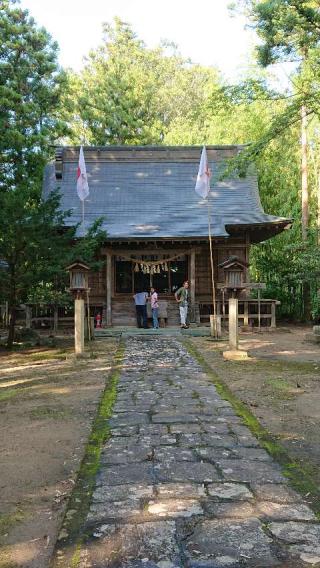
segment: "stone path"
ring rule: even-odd
[[[87,522],[88,537],[81,554],[80,568],[183,568],[287,567],[320,566],[320,526],[312,512],[299,496],[288,487],[279,467],[259,445],[255,438],[234,413],[229,403],[222,400],[202,369],[176,338],[153,337],[127,338],[124,365],[118,388],[118,395],[111,421],[112,436],[104,448],[101,466]]]

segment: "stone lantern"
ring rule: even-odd
[[[74,311],[75,333],[75,351],[76,355],[81,355],[84,351],[84,333],[85,311],[85,297],[89,290],[88,281],[88,275],[90,268],[84,263],[80,261],[77,261],[66,268],[70,276],[70,281],[69,290],[73,293],[75,300]]]

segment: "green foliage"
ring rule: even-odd
[[[58,193],[52,193],[46,201],[41,201],[41,189],[44,166],[51,154],[50,147],[67,129],[60,116],[61,97],[66,84],[66,76],[57,66],[57,46],[44,29],[39,29],[32,18],[14,2],[6,0],[0,5],[0,33],[1,37],[0,54],[0,208],[0,258],[3,264],[0,273],[0,301],[8,300],[11,317],[8,345],[11,346],[14,338],[15,310],[18,304],[26,302],[38,292],[51,297],[51,302],[56,302],[63,294],[65,286],[65,266],[76,257],[92,262],[97,247],[105,237],[105,233],[100,229],[101,221],[97,221],[80,244],[76,236],[78,227],[67,227],[65,224],[70,212],[61,213],[60,208],[60,198]]]
[[[43,168],[49,156],[49,145],[64,132],[65,128],[59,117],[60,96],[65,83],[65,74],[57,67],[57,44],[52,41],[48,33],[42,28],[37,28],[33,19],[29,17],[28,12],[23,10],[13,2],[6,0],[1,2],[0,11],[0,103],[0,191],[28,189],[28,193],[38,194],[43,174]]]
[[[211,90],[211,85],[218,82],[218,76],[215,70],[191,64],[179,55],[174,45],[166,44],[153,49],[147,48],[126,23],[116,18],[113,26],[105,23],[103,43],[99,48],[89,54],[84,69],[78,74],[73,73],[69,74],[70,92],[66,97],[66,117],[73,131],[72,142],[102,145],[109,144],[144,144],[179,143],[179,136],[186,137],[190,127],[192,132],[185,143],[194,143],[199,124],[203,133],[204,103]],[[200,144],[204,140],[200,134]]]
[[[83,239],[77,238],[77,227],[67,227],[69,213],[59,212],[59,195],[54,193],[45,204],[40,198],[43,166],[51,157],[50,145],[60,140],[91,144],[248,144],[229,168],[244,174],[252,160],[256,166],[262,203],[267,212],[294,219],[294,229],[251,249],[252,278],[267,283],[266,296],[279,298],[283,315],[301,318],[304,311],[304,285],[310,285],[314,318],[319,316],[319,262],[317,223],[319,207],[318,188],[320,173],[320,130],[319,117],[320,101],[319,12],[315,0],[239,0],[236,5],[244,7],[262,42],[258,49],[258,62],[265,66],[274,61],[297,60],[293,92],[279,93],[267,86],[267,71],[253,66],[249,75],[236,85],[225,85],[217,70],[193,64],[181,57],[175,45],[167,43],[152,49],[146,47],[129,25],[119,19],[105,25],[102,46],[89,54],[82,72],[65,74],[56,64],[57,47],[45,30],[37,28],[32,18],[13,1],[3,0],[0,6],[0,126],[2,134],[0,142],[0,258],[8,264],[0,272],[0,300],[8,300],[12,309],[21,302],[37,301],[55,306],[68,303],[65,267],[78,257],[96,269],[100,266],[95,254],[106,237],[99,220]],[[299,125],[301,104],[306,105],[309,114],[310,202],[310,226],[308,242],[301,243],[301,230]]]
[[[297,60],[310,49],[318,45],[319,41],[320,22],[319,5],[316,0],[246,0],[241,3],[245,5],[246,12],[249,18],[253,23],[256,30],[263,43],[257,47],[258,60],[264,67],[270,64],[280,60]]]
[[[238,0],[236,6],[242,8],[262,41],[257,49],[257,61],[264,67],[277,62],[296,61],[296,70],[291,77],[293,89],[279,97],[272,94],[275,104],[268,124],[261,128],[260,134],[238,157],[230,166],[229,171],[233,169],[244,173],[252,159],[256,162],[259,175],[260,194],[266,211],[294,219],[293,230],[261,245],[251,253],[253,277],[267,282],[266,296],[275,297],[281,301],[282,315],[295,318],[309,317],[311,300],[311,311],[313,318],[319,317],[318,309],[319,267],[318,242],[320,197],[319,187],[319,160],[317,151],[319,143],[319,88],[320,70],[319,66],[320,18],[317,1],[309,0]],[[306,108],[306,112],[309,117],[308,135],[309,141],[309,199],[308,208],[310,213],[309,228],[301,224],[301,186],[300,127],[302,107]],[[256,89],[252,94],[245,91],[248,105],[262,97]],[[308,228],[307,238],[301,239],[300,233],[306,234]]]
[[[27,192],[11,191],[0,193],[0,204],[2,231],[0,238],[0,257],[7,262],[7,268],[0,271],[0,279],[1,301],[7,300],[12,307],[25,302],[43,299],[54,305],[61,301],[66,302],[65,288],[67,281],[66,266],[77,258],[89,263],[94,268],[99,268],[99,263],[95,258],[96,252],[105,240],[106,234],[101,228],[102,219],[97,220],[89,230],[86,236],[80,239],[76,237],[78,226],[67,227],[65,224],[70,212],[62,213],[59,208],[60,198],[59,194],[54,192],[44,201],[35,201],[30,199]]]
[[[172,45],[149,50],[126,23],[116,20],[113,26],[106,25],[104,41],[100,48],[90,54],[83,72],[70,77],[71,89],[68,120],[74,131],[73,141],[85,140],[94,144],[135,144],[160,143],[177,145],[183,144],[246,144],[245,148],[232,163],[228,171],[236,170],[244,176],[250,163],[254,161],[257,169],[261,199],[266,212],[294,220],[294,229],[251,250],[252,278],[267,283],[266,297],[279,298],[283,315],[302,318],[304,310],[304,293],[300,265],[300,253],[290,250],[291,244],[301,245],[300,162],[299,140],[300,112],[302,103],[307,105],[309,115],[314,116],[313,135],[315,141],[319,98],[317,44],[315,33],[309,37],[309,60],[302,65],[295,80],[296,88],[294,93],[279,93],[268,87],[266,72],[258,67],[252,68],[250,75],[236,85],[225,85],[216,71],[194,65],[182,59]],[[245,2],[248,14],[258,29],[262,10],[265,18],[272,18],[273,33],[276,25],[285,27],[281,36],[283,43],[288,34],[290,3],[263,2]],[[262,36],[268,28],[267,24],[257,30],[263,41],[268,42],[273,58],[286,56],[284,50],[275,51],[271,45],[273,36]],[[316,196],[311,197],[311,227],[316,224]],[[316,184],[318,163],[316,158],[312,180]],[[294,43],[296,57],[304,40]],[[316,25],[317,15],[313,14],[309,27]],[[305,17],[305,12],[297,8],[297,18]],[[316,285],[312,283],[312,299],[316,298]],[[314,276],[315,272],[308,264],[308,273]]]

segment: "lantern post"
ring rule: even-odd
[[[75,355],[81,355],[84,353],[85,319],[85,297],[89,290],[88,281],[88,274],[90,269],[84,262],[77,261],[67,267],[70,278],[70,283],[69,288],[74,297],[74,326],[75,348]]]

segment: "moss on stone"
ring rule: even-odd
[[[308,502],[318,518],[320,519],[320,490],[313,476],[313,467],[309,464],[305,462],[303,465],[291,458],[289,454],[274,436],[265,428],[261,425],[259,421],[248,408],[245,403],[239,400],[216,372],[211,367],[197,349],[188,339],[182,341],[190,354],[197,360],[214,384],[220,396],[231,404],[236,414],[242,418],[243,422],[251,431],[258,440],[263,448],[281,465],[283,474],[288,480],[291,486],[303,496],[308,498]]]
[[[101,398],[90,436],[86,446],[84,456],[80,466],[75,487],[70,497],[62,526],[60,531],[60,535],[56,549],[60,553],[54,555],[52,567],[76,568],[80,562],[81,545],[85,537],[84,532],[85,521],[89,509],[92,496],[95,486],[96,475],[99,469],[101,452],[104,444],[110,435],[110,429],[108,421],[112,414],[112,409],[116,398],[118,381],[120,376],[121,367],[124,353],[124,342],[121,341],[116,352],[113,367],[111,373],[107,378],[107,383]],[[68,516],[70,510],[74,511],[72,515]]]

